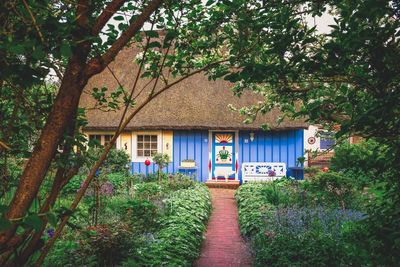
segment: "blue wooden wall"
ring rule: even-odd
[[[169,165],[163,172],[174,173],[178,172],[178,168],[182,160],[189,159],[193,159],[196,161],[197,171],[197,177],[198,181],[205,182],[208,178],[208,159],[209,155],[208,153],[209,149],[208,130],[186,130],[184,131],[178,130],[173,132],[173,161]],[[143,173],[145,174],[157,172],[157,167],[153,163],[148,167],[145,166],[144,163],[132,162],[132,173]]]
[[[286,131],[267,132],[261,131],[254,131],[254,141],[251,142],[249,138],[250,131],[239,131],[239,163],[239,178],[241,181],[241,162],[285,162],[289,168],[296,166],[297,158],[304,155],[303,130],[288,130]],[[209,146],[209,136],[207,130],[186,130],[184,131],[178,130],[173,132],[173,162],[164,171],[170,173],[174,173],[178,172],[178,167],[183,159],[194,159],[198,168],[197,173],[197,180],[204,182],[208,180],[208,168]],[[132,162],[132,172],[145,174],[157,172],[157,168],[153,163],[147,168],[144,163]],[[287,174],[290,175],[289,169]]]
[[[272,132],[258,131],[254,132],[254,141],[251,142],[249,137],[250,131],[239,131],[239,161],[240,165],[239,178],[241,181],[241,162],[286,162],[287,168],[296,166],[296,162],[298,157],[304,156],[304,141],[303,143],[304,130],[288,130],[286,131],[278,131]],[[287,175],[291,175],[289,168]]]

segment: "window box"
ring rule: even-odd
[[[185,160],[181,161],[181,167],[186,168],[192,168],[196,166],[196,162],[193,160]]]

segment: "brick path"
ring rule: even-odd
[[[234,197],[234,190],[212,188],[210,189],[212,196],[213,212],[209,221],[206,234],[206,239],[204,240],[200,258],[196,261],[195,266],[200,267],[234,267],[251,266],[251,257],[247,247],[240,235],[238,220],[238,216],[236,204]]]

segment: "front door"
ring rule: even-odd
[[[236,162],[235,147],[235,132],[212,132],[212,159],[213,165],[212,172],[213,178],[226,180],[231,179],[235,179],[236,170],[235,166]]]

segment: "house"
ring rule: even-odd
[[[305,163],[303,164],[307,167],[317,167],[321,168],[329,166],[330,160],[333,156],[333,149],[335,144],[334,133],[326,131],[321,127],[317,125],[310,125],[304,132]]]
[[[222,179],[227,178],[231,181],[242,181],[241,165],[245,162],[284,162],[288,168],[288,175],[292,175],[290,167],[296,167],[298,158],[304,156],[304,130],[309,126],[303,121],[284,120],[280,125],[276,122],[280,114],[277,109],[267,114],[258,116],[256,120],[250,124],[243,123],[245,118],[232,110],[229,105],[239,108],[252,105],[261,100],[259,96],[247,91],[239,98],[230,91],[231,84],[222,80],[210,81],[202,74],[197,74],[179,83],[157,97],[141,110],[127,126],[125,130],[119,137],[116,144],[116,148],[125,150],[131,157],[131,172],[148,174],[157,171],[157,167],[153,164],[146,166],[144,162],[155,152],[161,152],[169,155],[171,162],[164,172],[175,173],[181,170],[182,161],[194,159],[196,167],[190,170],[196,174],[197,180],[204,182],[214,178]],[[134,82],[138,67],[134,62],[135,54],[135,49],[125,49],[119,54],[114,62],[104,71],[90,80],[82,97],[80,105],[87,108],[87,117],[88,123],[83,130],[89,139],[97,139],[103,144],[109,142],[118,126],[123,110],[113,111],[105,111],[94,109],[96,102],[91,95],[93,88],[108,87],[111,91],[118,87],[118,83],[130,90]],[[139,105],[147,96],[152,88],[148,80],[140,79],[134,97]],[[269,131],[262,131],[262,124],[267,124],[271,127]],[[162,87],[161,81],[155,89]]]

